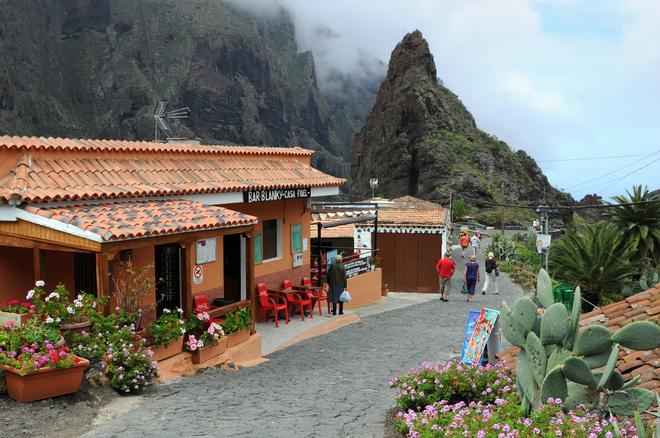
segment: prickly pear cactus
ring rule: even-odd
[[[536,409],[549,398],[564,400],[569,409],[581,403],[590,408],[621,415],[631,415],[648,410],[657,401],[652,391],[635,387],[639,380],[639,376],[626,382],[623,376],[616,369],[620,346],[636,350],[649,350],[660,347],[660,325],[644,321],[631,323],[614,333],[599,325],[592,325],[579,329],[581,294],[579,287],[575,289],[573,306],[570,315],[563,304],[553,302],[551,277],[542,269],[538,276],[536,299],[540,305],[528,297],[521,297],[511,309],[506,303],[502,303],[502,332],[508,341],[521,348],[516,364],[516,378],[524,409]]]

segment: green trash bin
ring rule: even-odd
[[[574,290],[571,286],[564,283],[558,283],[553,289],[553,295],[555,303],[560,303],[564,304],[570,314],[572,310],[574,295]]]

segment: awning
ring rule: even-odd
[[[18,218],[99,242],[109,242],[198,231],[236,227],[256,224],[259,220],[255,217],[224,208],[186,200],[149,200],[141,201],[108,202],[96,204],[49,207],[40,207],[26,206],[22,207],[23,213]]]

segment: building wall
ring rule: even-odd
[[[297,199],[271,202],[264,202],[252,204],[232,204],[227,206],[228,208],[258,217],[259,221],[255,228],[255,232],[262,233],[262,224],[264,220],[277,219],[282,220],[282,258],[259,263],[254,265],[255,284],[263,282],[270,288],[280,288],[284,279],[289,279],[295,284],[300,284],[303,277],[308,277],[310,273],[310,211],[305,209],[306,199]],[[293,268],[293,257],[291,251],[291,224],[301,224],[303,241],[307,239],[307,250],[303,252],[303,266]]]
[[[394,233],[378,233],[378,239],[379,255],[383,272],[383,283],[388,284],[389,290],[399,292],[437,292],[439,283],[435,267],[437,260],[441,257],[442,235],[404,233],[400,234]]]
[[[74,253],[70,252],[54,251],[45,250],[43,254],[41,267],[43,279],[46,283],[46,290],[52,290],[61,282],[70,293],[70,298],[75,292],[75,284],[74,261]],[[32,260],[29,265],[32,266]],[[32,273],[27,275],[31,277]]]
[[[0,302],[5,302],[14,299],[24,299],[27,291],[34,287],[33,276],[33,250],[30,248],[21,248],[4,246],[0,246]]]
[[[349,308],[358,307],[366,305],[378,303],[381,299],[382,275],[382,268],[377,268],[371,272],[367,272],[354,277],[348,278],[347,283],[347,288],[352,298],[351,302],[344,305]]]
[[[216,237],[216,259],[214,262],[206,263],[200,265],[203,269],[203,280],[201,284],[197,285],[193,284],[192,289],[192,295],[205,294],[209,297],[211,303],[214,298],[220,298],[224,297],[224,276],[223,251],[224,247],[222,234]],[[193,260],[193,266],[195,265],[196,257]],[[192,275],[192,273],[188,273],[187,275]]]

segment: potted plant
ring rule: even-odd
[[[227,338],[221,326],[211,321],[206,327],[205,325],[210,319],[208,313],[201,312],[189,319],[189,332],[188,339],[185,345],[186,349],[192,353],[192,362],[196,364],[202,363],[225,352],[227,347]]]
[[[0,336],[0,367],[4,370],[8,394],[12,399],[22,402],[28,402],[77,392],[80,386],[84,372],[89,364],[88,360],[77,356],[69,351],[68,347],[64,346],[58,347],[52,339],[57,339],[61,336],[55,329],[41,328],[36,330],[14,327],[3,330]]]
[[[105,352],[100,367],[107,378],[111,387],[121,394],[125,395],[141,392],[156,377],[158,364],[153,358],[153,352],[149,349],[144,347],[144,342],[132,342],[136,332],[129,326],[124,326],[109,334],[100,341],[104,343]]]
[[[34,316],[34,305],[28,301],[12,300],[6,303],[0,303],[0,325],[9,324],[18,326],[25,325],[29,319]]]
[[[163,314],[149,325],[147,332],[147,340],[153,351],[152,359],[156,361],[160,361],[182,352],[184,337],[186,330],[186,324],[181,318],[183,310],[178,308],[173,312],[169,309],[163,309]]]
[[[28,292],[28,296],[32,295],[32,299],[35,307],[35,312],[45,325],[49,327],[59,328],[65,334],[86,330],[90,328],[92,324],[89,318],[90,313],[97,312],[96,307],[96,299],[93,295],[81,293],[72,301],[69,298],[69,293],[61,282],[56,286],[55,290],[49,293],[44,290],[45,282],[37,282],[35,286],[34,290]]]
[[[252,326],[251,311],[250,307],[244,307],[236,311],[228,314],[227,313],[225,321],[222,325],[224,333],[228,334],[227,347],[232,347],[246,341],[249,337]]]
[[[389,291],[389,286],[387,283],[383,283],[382,286],[381,291],[381,295],[383,296],[387,296]]]
[[[153,265],[149,264],[138,268],[135,267],[131,261],[124,261],[117,264],[113,274],[111,275],[112,283],[114,287],[115,310],[122,312],[124,316],[129,319],[124,322],[128,325],[133,324],[138,335],[143,335],[144,331],[142,330],[141,321],[145,313],[149,313],[154,311],[156,304],[151,302],[150,298],[153,293],[153,283],[152,279],[154,278]]]

